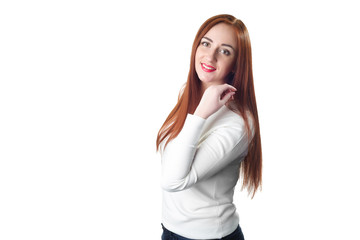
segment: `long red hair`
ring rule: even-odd
[[[191,57],[190,68],[187,81],[185,86],[179,95],[178,102],[168,116],[158,133],[156,143],[156,148],[158,151],[162,142],[165,148],[168,142],[175,138],[179,134],[182,129],[188,113],[193,114],[200,101],[202,96],[201,83],[195,70],[195,54],[202,38],[214,25],[221,23],[225,23],[232,26],[237,36],[238,49],[234,72],[226,81],[238,90],[234,96],[233,106],[236,108],[231,109],[241,115],[244,119],[248,136],[251,135],[249,126],[251,121],[254,129],[254,135],[248,149],[248,153],[245,159],[241,162],[240,171],[243,180],[242,185],[242,189],[246,188],[253,198],[255,193],[262,184],[262,156],[260,130],[253,79],[251,47],[249,35],[246,27],[242,21],[230,15],[222,14],[210,18],[202,24],[196,35],[192,48]],[[251,119],[246,112],[251,112]]]

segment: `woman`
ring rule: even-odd
[[[261,185],[262,164],[261,143],[259,125],[252,73],[251,47],[247,29],[241,21],[230,15],[218,15],[207,20],[200,28],[195,38],[192,49],[190,69],[187,82],[179,97],[178,102],[159,131],[157,138],[157,150],[162,147],[162,169],[163,211],[162,218],[163,230],[162,239],[244,239],[239,223],[239,219],[233,200],[234,189],[239,177],[240,171],[243,179],[242,187],[247,189],[253,196]]]

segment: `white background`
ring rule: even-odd
[[[160,155],[154,150],[157,131],[176,102],[179,89],[186,80],[192,42],[199,27],[207,18],[220,13],[229,13],[244,21],[250,33],[253,51],[253,67],[263,146],[263,189],[252,201],[238,186],[235,197],[242,229],[247,240],[280,239],[360,239],[359,226],[359,134],[359,59],[360,51],[359,16],[355,1],[176,1],[1,1],[0,6],[0,239],[160,239],[161,231]]]

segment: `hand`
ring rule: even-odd
[[[237,91],[236,88],[230,85],[226,84],[221,84],[223,85],[213,85],[207,88],[204,93],[199,104],[196,109],[194,113],[194,115],[196,115],[205,119],[206,119],[211,115],[216,112],[229,101],[229,100],[235,93]]]

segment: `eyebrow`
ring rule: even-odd
[[[230,46],[232,45],[226,44],[221,44],[221,46],[225,46],[230,48],[234,50],[232,51],[235,51],[234,47]],[[213,43],[213,40],[207,37],[202,37],[205,39],[206,39],[212,43]]]

